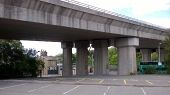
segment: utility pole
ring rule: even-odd
[[[161,57],[160,53],[161,55],[160,47],[161,49],[161,44],[163,43],[159,43],[158,48],[158,65],[162,65],[160,58]]]

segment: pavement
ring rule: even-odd
[[[170,95],[170,76],[166,75],[136,75],[134,76],[96,76],[76,77],[55,77],[35,78],[14,79],[4,80],[0,80],[0,95]]]

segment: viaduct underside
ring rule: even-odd
[[[150,57],[151,49],[157,48],[160,42],[166,38],[167,33],[164,29],[154,26],[143,23],[125,18],[120,17],[83,7],[65,2],[58,0],[0,0],[0,38],[3,39],[31,40],[47,41],[51,41],[62,42],[63,53],[64,55],[63,72],[63,76],[72,76],[72,65],[71,60],[73,43],[77,49],[77,75],[87,75],[88,49],[90,42],[94,48],[94,62],[95,66],[94,73],[96,75],[103,75],[107,74],[106,70],[108,61],[108,47],[113,46],[117,47],[118,51],[119,63],[118,72],[119,75],[128,75],[137,72],[136,61],[136,48],[141,49],[143,56],[143,61],[150,61]]]

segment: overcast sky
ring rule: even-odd
[[[78,1],[91,5],[104,9],[118,13],[124,15],[134,18],[135,18],[152,23],[156,25],[158,25],[166,28],[170,28],[170,0],[75,0]],[[62,53],[61,44],[56,42],[49,42],[31,41],[21,41],[24,47],[27,48],[34,48],[39,51],[39,50],[44,49],[42,50],[47,50],[49,56],[54,56],[60,53]],[[75,52],[75,48],[73,51]]]

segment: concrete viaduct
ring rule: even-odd
[[[94,62],[95,66],[94,75],[103,75],[107,74],[106,70],[106,66],[108,62],[108,46],[114,46],[118,48],[118,75],[128,75],[137,72],[136,61],[136,48],[140,49],[143,55],[143,61],[149,61],[150,59],[151,49],[157,48],[160,42],[165,39],[168,33],[165,29],[160,27],[127,17],[111,12],[98,8],[71,0],[8,0],[0,0],[0,38],[3,39],[29,40],[36,40],[51,41],[62,42],[63,53],[64,55],[63,72],[63,76],[72,76],[72,64],[71,62],[72,48],[74,45],[77,49],[77,75],[87,75],[87,60],[88,52],[87,47],[89,47],[90,42],[94,48]]]

